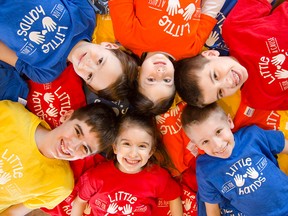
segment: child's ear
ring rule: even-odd
[[[113,142],[112,146],[114,154],[117,154],[117,150],[115,142],[114,144]]]
[[[62,122],[62,123],[70,119],[72,115],[74,112],[74,110],[69,110],[65,112],[64,115],[63,114],[60,118],[60,122]]]
[[[220,56],[220,53],[216,50],[208,50],[204,51],[200,54],[203,56],[207,58],[212,57],[216,57]]]
[[[228,120],[227,118],[230,128],[231,129],[235,128],[234,127],[234,123],[232,119],[230,114],[227,115]]]
[[[100,45],[105,47],[107,49],[119,49],[119,46],[117,44],[108,42],[101,42]]]
[[[152,148],[149,154],[149,158],[150,157],[155,153],[156,149],[155,147],[153,148]]]

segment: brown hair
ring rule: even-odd
[[[100,103],[93,103],[88,105],[87,105],[78,109],[74,111],[70,119],[70,120],[77,119],[84,122],[90,127],[91,127],[90,132],[93,133],[93,132],[97,134],[97,138],[99,138],[99,151],[102,151],[108,148],[114,141],[115,140],[117,131],[116,128],[117,119],[116,115],[112,109],[112,108],[104,104]]]
[[[189,105],[187,104],[185,108],[183,110],[181,117],[181,121],[183,129],[185,130],[186,127],[192,124],[195,124],[200,123],[204,121],[210,117],[212,113],[223,113],[223,117],[226,117],[226,115],[224,111],[217,103],[218,102],[215,102],[208,105],[203,108],[198,107]]]
[[[175,76],[174,74],[175,86],[176,90],[180,97],[186,102],[191,105],[196,106],[202,107],[205,106],[201,88],[200,87],[198,83],[199,81],[199,77],[201,76],[201,72],[206,64],[210,61],[209,60],[200,54],[197,56],[180,60],[180,61],[176,62],[175,67]]]
[[[169,110],[169,109],[173,103],[175,95],[175,90],[171,97],[163,99],[155,103],[138,91],[138,83],[135,83],[135,86],[128,95],[128,99],[132,107],[133,108],[138,112],[143,115],[151,115],[155,116],[164,113]]]
[[[104,89],[97,91],[93,90],[89,85],[88,87],[91,91],[95,93],[100,97],[113,101],[122,100],[127,97],[130,87],[129,80],[133,79],[133,78],[137,77],[138,71],[138,65],[134,58],[131,57],[130,54],[125,51],[123,51],[119,49],[110,49],[111,52],[115,54],[115,55],[119,60],[122,66],[123,74],[113,83]]]

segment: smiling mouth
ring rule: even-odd
[[[125,159],[126,163],[131,164],[129,165],[134,165],[139,163],[141,161],[139,160],[130,160],[126,158]]]
[[[226,151],[228,147],[228,142],[225,147],[220,151],[215,152],[215,154],[222,154]]]
[[[232,75],[234,86],[232,87],[234,87],[238,86],[240,82],[240,78],[239,74],[234,71],[232,71]]]
[[[80,58],[78,64],[79,65],[84,57],[85,57],[87,53],[84,53]]]
[[[166,65],[166,63],[161,61],[156,61],[158,62],[154,62],[154,65]]]
[[[72,155],[70,153],[65,147],[63,139],[61,140],[60,149],[60,153],[64,154],[65,155]]]

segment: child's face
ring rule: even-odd
[[[162,53],[156,52],[151,52],[147,54],[147,55],[140,69],[138,82],[139,84],[139,91],[148,98],[155,103],[160,100],[171,97],[174,93],[175,88],[174,83],[174,67],[172,63],[166,55]]]
[[[102,90],[106,88],[117,80],[123,73],[122,66],[120,61],[113,52],[109,51],[112,49],[119,49],[117,45],[109,43],[101,43],[100,45],[86,42],[79,46],[72,51],[69,59],[72,61],[75,71],[90,87],[96,91]]]
[[[233,134],[231,130],[234,126],[232,119],[228,115],[228,118],[223,119],[223,114],[219,113],[213,114],[204,121],[200,123],[196,124],[190,125],[185,129],[185,131],[192,142],[196,144],[198,148],[202,150],[207,154],[211,156],[226,159],[224,158],[229,158],[235,145],[234,138]]]
[[[128,124],[122,127],[122,131],[117,138],[116,142],[113,146],[114,152],[117,158],[119,170],[125,173],[129,173],[131,174],[140,172],[147,163],[149,159],[153,153],[152,148],[152,137],[143,129],[136,125]]]
[[[204,69],[199,76],[199,85],[202,90],[202,93],[204,97],[204,104],[209,104],[216,101],[220,99],[234,94],[238,90],[239,90],[243,83],[247,80],[248,76],[247,70],[240,64],[234,58],[226,56],[225,57],[221,57],[217,55],[213,55],[209,56],[204,56],[210,60],[210,62],[204,66]]]
[[[49,132],[51,138],[50,145],[46,145],[44,150],[40,148],[40,150],[46,157],[59,159],[71,161],[84,158],[85,157],[98,152],[99,139],[97,137],[96,133],[90,131],[91,127],[90,127],[84,122],[77,119],[70,120],[64,121],[61,125]]]

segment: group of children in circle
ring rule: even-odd
[[[70,4],[62,0],[56,3],[44,3],[40,1],[40,6],[22,1],[17,6],[11,2],[3,2],[6,13],[0,16],[0,29],[7,29],[7,33],[0,36],[0,57],[2,69],[11,72],[20,80],[24,77],[37,82],[51,82],[60,75],[68,61],[72,63],[76,74],[82,78],[89,90],[101,97],[113,101],[128,99],[130,106],[128,112],[117,120],[111,108],[97,104],[84,107],[72,113],[67,113],[67,119],[58,127],[50,131],[39,124],[35,130],[35,140],[39,150],[45,157],[71,161],[83,158],[96,153],[107,151],[108,162],[102,163],[85,173],[78,181],[78,195],[73,204],[71,215],[82,215],[89,200],[93,214],[151,215],[155,206],[155,199],[160,197],[168,200],[171,215],[179,216],[183,214],[181,199],[181,188],[163,167],[173,168],[161,142],[159,131],[156,128],[155,116],[167,112],[173,103],[176,93],[188,104],[184,109],[182,117],[183,128],[190,139],[210,157],[229,159],[236,145],[231,130],[233,121],[223,113],[216,103],[219,99],[232,95],[243,87],[245,101],[256,108],[262,108],[275,109],[288,109],[288,100],[282,87],[273,91],[271,100],[262,104],[258,101],[267,100],[270,89],[264,88],[259,100],[253,101],[254,96],[245,96],[251,93],[251,76],[256,82],[257,75],[250,74],[259,63],[245,60],[246,56],[242,52],[251,53],[247,47],[237,51],[239,42],[234,44],[235,36],[227,36],[238,31],[236,20],[245,15],[250,25],[251,10],[243,12],[243,7],[259,8],[268,13],[272,11],[271,0],[266,0],[250,3],[244,0],[239,0],[223,28],[223,34],[226,38],[232,56],[221,56],[217,50],[201,51],[205,43],[217,21],[216,16],[224,4],[224,0],[213,1],[207,0],[193,2],[172,0],[162,4],[152,1],[148,2],[109,0],[109,9],[116,38],[125,48],[124,52],[118,43],[103,42],[97,45],[89,42],[95,23],[95,16],[90,1]],[[214,213],[220,214],[219,204],[225,203],[231,197],[221,198],[218,192],[224,184],[211,187],[209,193],[205,191],[210,183],[215,183],[209,177],[206,182],[201,180],[199,202],[204,202],[206,211],[199,208],[199,215]],[[281,152],[288,153],[288,145],[282,133],[278,131],[266,133],[261,129],[255,129],[254,137],[267,137],[267,143],[280,142],[272,152],[272,156]],[[243,204],[231,203],[221,208],[235,208],[234,212],[243,212],[248,215],[273,215],[277,206],[265,209],[259,200],[260,208],[252,209]],[[29,213],[33,207],[51,207],[50,204],[41,206],[22,201],[3,205],[3,213]],[[277,77],[280,87],[287,71],[284,69],[286,52],[270,54],[278,73]],[[181,20],[183,35],[177,38],[163,30],[169,19],[172,23]],[[273,11],[270,16],[262,15],[267,20],[275,16],[275,21],[279,21],[280,14],[287,9],[287,0]],[[287,183],[287,177],[273,166],[274,160],[269,152],[269,168],[272,169],[277,179]],[[11,23],[6,22],[7,16],[24,4],[28,11],[11,18]],[[279,46],[284,46],[280,32],[287,32],[288,24],[284,23],[280,31],[270,35],[278,39]],[[8,25],[19,26],[19,16],[23,23],[19,28],[30,25],[25,34],[20,35]],[[50,41],[61,40],[60,46],[49,50],[43,40],[48,40],[49,33]],[[273,183],[273,179],[268,180],[266,173],[255,176],[256,170],[250,179],[265,178],[266,183]],[[278,191],[284,196],[277,200],[277,205],[286,200],[287,186]],[[124,188],[127,191],[116,198],[111,198],[112,193],[117,193]],[[2,101],[2,107],[19,106],[8,101]],[[67,134],[67,138],[61,138],[61,133],[72,129],[74,134]],[[249,152],[246,156],[238,155],[227,166],[237,162],[240,157],[249,157]],[[279,209],[278,215],[286,215],[288,208]],[[68,12],[69,18],[62,19],[57,13],[65,15],[64,11]],[[209,176],[198,166],[203,178]],[[185,32],[184,26],[189,23],[189,33]],[[151,13],[151,20],[146,18],[147,10]],[[240,188],[239,180],[234,179],[236,186]],[[267,26],[260,30],[266,35]],[[274,197],[270,195],[271,203],[275,202]],[[151,23],[160,22],[156,28]],[[238,26],[245,26],[243,19]],[[55,144],[48,146],[47,140]],[[42,17],[42,22],[35,22]],[[209,129],[213,132],[203,133]],[[128,185],[120,187],[119,183]],[[39,27],[46,29],[40,32]],[[46,142],[38,140],[46,138]],[[77,17],[77,23],[72,24]],[[67,191],[62,195],[67,197]],[[217,198],[211,200],[212,195]],[[250,33],[251,38],[256,37]],[[11,98],[0,98],[6,100]]]

